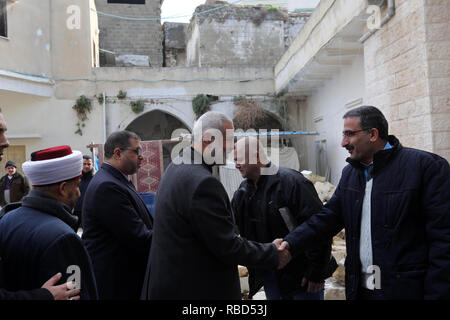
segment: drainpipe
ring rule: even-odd
[[[103,144],[106,140],[106,93],[104,92],[102,93],[103,97]]]
[[[380,28],[390,20],[395,14],[395,1],[393,0],[388,0],[388,12],[386,16],[384,17],[380,23]],[[360,43],[364,43],[369,37],[375,33],[378,29],[376,28],[377,29],[373,29],[368,32],[362,37],[359,40]]]

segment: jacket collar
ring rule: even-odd
[[[274,163],[270,162],[266,167],[269,167],[276,172],[275,174],[267,175],[260,175],[256,185],[256,189],[259,189],[264,186],[264,188],[268,188],[273,184],[279,181],[280,180],[279,175],[279,169]],[[244,180],[249,190],[255,189],[255,187],[254,183],[247,178]]]
[[[388,142],[391,144],[392,148],[383,150],[380,150],[374,154],[373,161],[373,173],[377,172],[387,165],[387,163],[393,159],[403,147],[397,138],[393,135],[388,135]],[[355,168],[364,169],[364,166],[358,161],[352,159],[349,157],[345,160],[349,163]]]
[[[111,165],[106,163],[102,163],[101,168],[102,169],[106,171],[112,175],[116,178],[123,181],[123,182],[127,183],[131,182],[129,180],[125,178],[125,174],[123,173],[118,169]]]
[[[82,179],[87,179],[92,178],[94,174],[93,175],[93,170],[90,171],[86,173],[82,172]]]
[[[123,173],[112,165],[106,163],[102,163],[101,168],[103,170],[104,170],[109,173],[114,177],[118,179],[124,183],[127,187],[129,189],[137,195],[140,200],[144,205],[145,208],[147,208],[143,200],[131,181],[127,179]],[[145,215],[141,215],[142,219],[143,219],[147,226],[151,227],[153,223],[153,218],[148,210],[149,209],[146,209],[147,214]]]
[[[77,227],[77,217],[71,214],[71,211],[69,207],[60,201],[38,190],[34,189],[33,188],[27,196],[23,198],[22,202],[22,206],[31,208],[48,214],[60,219],[68,225],[75,231]]]
[[[15,172],[11,178],[12,179],[14,179],[20,176],[20,174],[21,173],[17,172],[16,173]],[[8,177],[9,176],[7,172],[6,175],[3,177],[8,178]]]
[[[190,164],[200,164],[204,166],[208,171],[212,173],[212,168],[215,164],[210,165],[205,162],[203,156],[196,150],[190,146],[185,148],[180,152],[179,157],[183,159],[181,159],[181,163],[186,159],[182,156],[186,153],[190,154]]]

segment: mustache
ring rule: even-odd
[[[354,146],[349,144],[343,147],[349,151],[353,150],[354,148]]]

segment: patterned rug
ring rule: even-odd
[[[158,140],[153,141],[140,141],[143,151],[143,161],[141,162],[141,166],[137,173],[131,177],[132,180],[136,187],[136,188],[139,193],[156,193],[163,174],[163,160],[162,141]],[[94,148],[96,148],[95,153],[99,160],[99,168],[103,161],[103,144],[93,144]]]

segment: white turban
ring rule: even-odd
[[[35,160],[27,161],[22,164],[23,171],[30,181],[33,186],[40,186],[52,184],[72,179],[81,175],[83,163],[81,151],[72,150],[67,146],[66,151],[67,155],[60,157],[54,157],[53,159],[51,152],[56,148],[51,148],[39,151],[38,152],[40,157],[44,155],[45,160]]]

